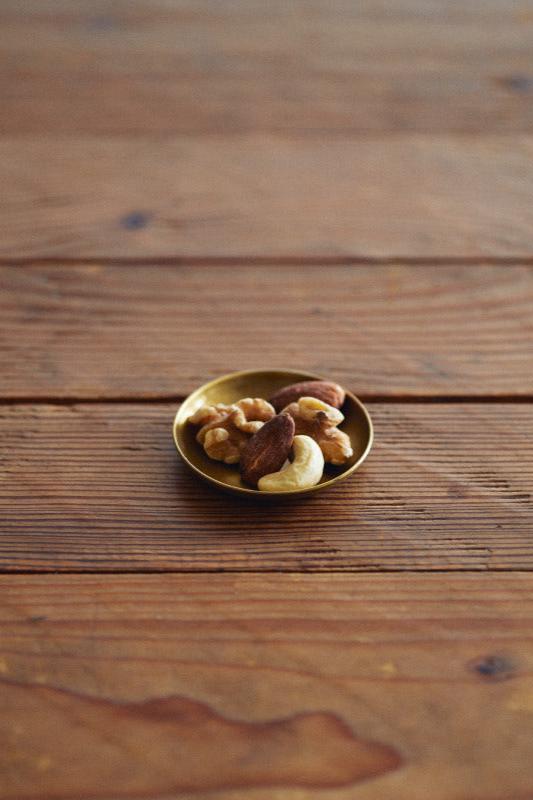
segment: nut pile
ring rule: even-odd
[[[337,427],[345,419],[340,409],[345,399],[345,391],[336,383],[314,380],[292,384],[281,389],[267,401],[261,398],[244,398],[231,405],[219,404],[202,406],[187,420],[199,428],[195,438],[210,458],[229,464],[239,464],[243,481],[263,492],[282,492],[307,488],[319,483],[325,464],[342,465],[354,454],[347,434]]]

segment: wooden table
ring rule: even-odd
[[[532,800],[533,792],[533,4],[530,0],[439,1],[189,0],[1,0],[0,19],[3,61],[0,85],[0,800],[183,800]],[[199,383],[230,370],[272,365],[331,374],[366,400],[376,425],[376,446],[361,472],[330,492],[266,509],[201,486],[176,458],[169,427],[179,402]]]

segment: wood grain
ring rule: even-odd
[[[530,797],[533,790],[533,647],[531,636],[533,577],[520,574],[509,576],[332,576],[114,576],[112,581],[101,576],[2,577],[0,581],[0,740],[0,799],[7,800],[38,798],[171,796],[192,799],[218,788],[221,800],[241,800],[252,795],[260,800],[354,799],[369,800],[427,798],[434,800],[497,800]]]
[[[249,800],[530,800],[533,795],[533,503],[533,404],[531,369],[533,293],[533,10],[520,0],[350,2],[206,0],[41,0],[0,2],[2,61],[0,83],[0,374],[0,522],[0,800],[133,800],[147,798]],[[212,375],[275,363],[328,374],[369,398],[376,429],[376,447],[361,472],[332,491],[291,503],[256,503],[216,493],[190,475],[175,454],[169,430],[178,399]],[[368,259],[388,265],[334,266]]]
[[[346,0],[282,2],[195,0],[115,0],[112,6],[102,0],[43,0],[22,4],[17,0],[3,0],[0,8],[3,66],[0,81],[0,132],[11,134],[42,133],[149,134],[235,132],[364,133],[396,131],[432,132],[531,131],[533,124],[533,14],[530,3],[506,0],[431,3],[426,0],[395,0],[384,5],[369,1],[353,3]]]
[[[0,395],[4,398],[147,398],[184,395],[211,377],[234,370],[267,366],[291,366],[334,377],[360,395],[400,396],[441,394],[463,396],[533,395],[531,355],[533,348],[533,266],[493,267],[395,266],[266,267],[245,265],[229,267],[187,266],[84,266],[0,267]]]
[[[0,568],[4,571],[133,571],[137,570],[180,571],[476,570],[533,569],[533,409],[527,404],[454,404],[406,405],[370,404],[376,430],[375,448],[359,473],[331,490],[291,502],[267,504],[224,495],[198,481],[177,458],[171,438],[172,404],[149,405],[3,406],[0,418]]]
[[[226,257],[437,257],[442,258],[533,257],[533,138],[528,136],[426,136],[414,134],[360,139],[340,137],[293,138],[263,135],[162,138],[110,137],[106,138],[41,136],[0,139],[0,182],[4,189],[0,198],[0,257],[103,257],[130,258],[211,256]]]

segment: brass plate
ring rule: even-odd
[[[288,492],[272,493],[261,492],[247,485],[241,480],[238,465],[228,465],[210,459],[195,439],[197,428],[188,424],[187,420],[202,404],[233,403],[244,397],[262,397],[267,399],[279,389],[289,384],[305,380],[328,379],[311,373],[292,370],[271,370],[242,371],[225,375],[207,383],[191,393],[181,405],[174,419],[173,434],[178,453],[189,467],[203,479],[223,490],[238,494],[244,494],[262,498],[271,497],[291,497],[325,489],[348,477],[363,463],[371,448],[373,440],[373,429],[371,419],[364,405],[351,393],[346,390],[346,400],[342,409],[345,419],[340,428],[350,435],[354,454],[346,464],[338,467],[327,465],[320,483],[307,489]]]

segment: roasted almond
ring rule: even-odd
[[[345,397],[345,391],[341,386],[333,382],[317,380],[312,380],[292,384],[281,389],[272,396],[269,401],[278,413],[291,403],[295,402],[302,397],[314,397],[335,408],[339,408],[343,405]]]
[[[243,480],[247,483],[256,486],[259,479],[265,475],[279,471],[290,453],[295,433],[295,422],[289,415],[283,414],[274,417],[263,425],[248,441],[241,452],[240,467]]]

